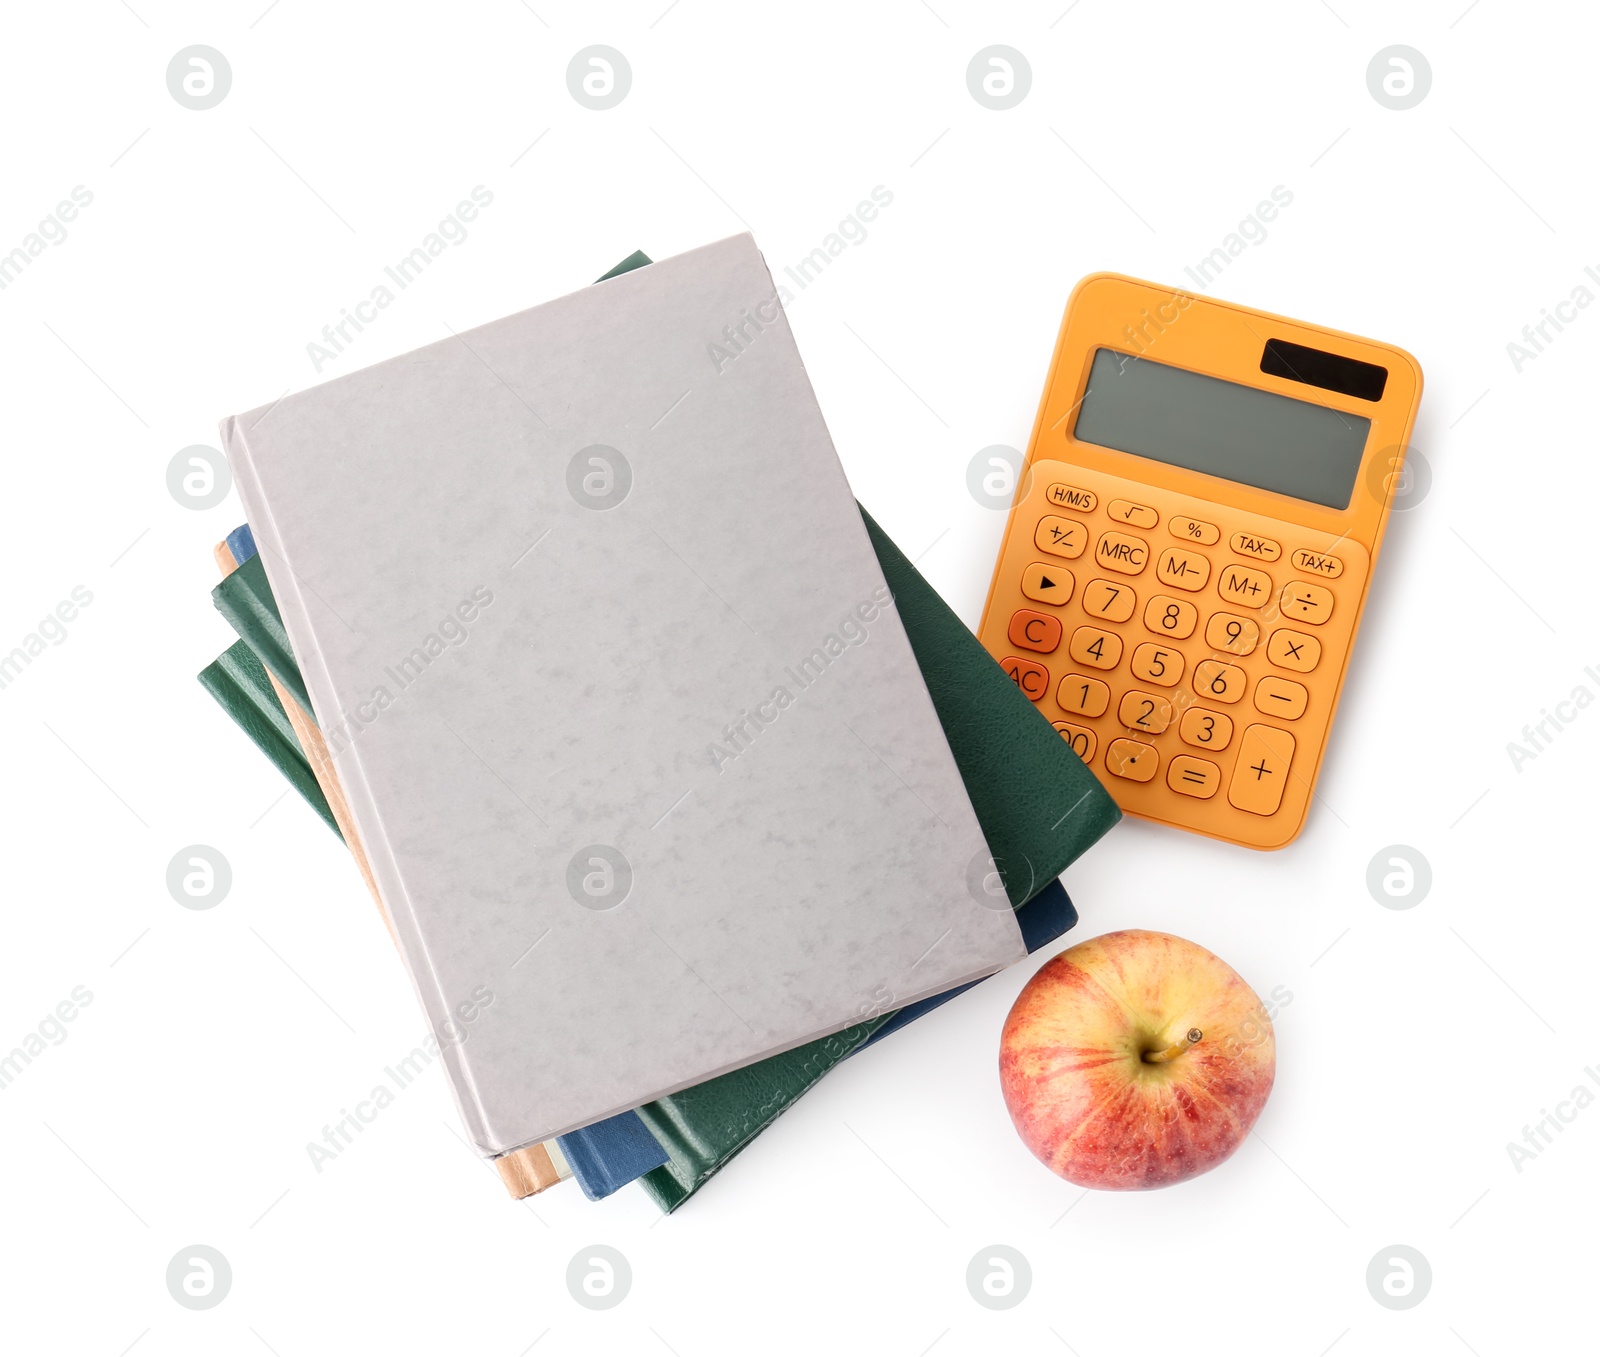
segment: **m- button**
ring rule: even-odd
[[[1167,548],[1158,560],[1157,575],[1163,581],[1188,591],[1197,591],[1203,588],[1209,579],[1210,560],[1202,554],[1178,548]]]
[[[1139,575],[1146,566],[1149,548],[1147,542],[1140,538],[1115,532],[1106,532],[1101,537],[1095,551],[1095,560],[1105,568],[1128,575]]]
[[[1262,724],[1253,724],[1245,730],[1228,792],[1228,800],[1236,809],[1263,816],[1271,816],[1280,806],[1296,743],[1293,735],[1286,731]]]

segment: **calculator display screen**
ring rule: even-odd
[[[1102,348],[1097,351],[1074,429],[1076,439],[1338,509],[1348,506],[1370,427],[1369,419],[1270,392]]]

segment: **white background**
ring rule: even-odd
[[[1589,1332],[1600,1110],[1586,1109],[1519,1172],[1506,1150],[1596,1066],[1593,707],[1517,772],[1506,745],[1600,666],[1593,611],[1597,474],[1591,410],[1600,307],[1516,372],[1505,346],[1599,266],[1591,91],[1597,26],[1579,6],[1310,0],[1236,5],[817,3],[798,6],[484,0],[430,7],[98,0],[5,8],[0,78],[6,149],[0,251],[11,249],[80,183],[95,200],[0,296],[6,494],[0,500],[0,652],[81,584],[94,601],[0,697],[5,840],[0,1049],[10,1049],[79,984],[94,1001],[0,1096],[0,1322],[7,1351],[86,1354],[431,1352],[918,1353],[1518,1353],[1568,1350]],[[580,286],[638,247],[658,258],[751,227],[775,272],[810,252],[879,184],[894,201],[789,313],[855,490],[969,624],[976,624],[1004,519],[968,496],[966,466],[988,444],[1025,445],[1064,300],[1080,275],[1107,268],[1176,285],[1280,184],[1294,201],[1211,289],[1221,297],[1403,345],[1428,379],[1415,444],[1433,469],[1431,492],[1392,522],[1308,830],[1290,849],[1266,856],[1129,821],[1067,874],[1084,936],[1130,925],[1178,932],[1215,950],[1265,994],[1281,985],[1278,1088],[1237,1157],[1193,1183],[1147,1195],[1084,1194],[1036,1164],[1010,1128],[994,1072],[999,1025],[1033,963],[995,979],[832,1074],[681,1213],[665,1220],[635,1187],[593,1205],[570,1183],[519,1206],[463,1145],[442,1078],[430,1071],[319,1175],[305,1149],[421,1037],[415,1002],[348,855],[194,681],[233,637],[210,605],[211,545],[241,518],[236,499],[196,512],[168,495],[164,470],[178,448],[216,441],[215,420],[318,380],[305,348],[479,183],[494,204],[323,376],[338,374]],[[221,1249],[235,1272],[231,1294],[204,1314],[178,1307],[163,1283],[168,1259],[194,1242]],[[215,910],[180,910],[163,881],[173,853],[200,842],[226,854],[235,885]],[[1033,1292],[1005,1314],[978,1307],[963,1281],[974,1252],[1001,1242],[1031,1260]],[[567,1260],[594,1242],[621,1249],[635,1278],[621,1306],[593,1314],[567,1294]],[[1396,1314],[1367,1294],[1368,1260],[1395,1242],[1422,1250],[1435,1278],[1423,1304]],[[634,70],[628,98],[598,113],[568,95],[566,63],[591,42],[622,50]],[[234,84],[211,111],[183,109],[166,90],[168,59],[194,42],[226,53]],[[968,95],[966,64],[992,42],[1022,50],[1034,81],[1020,106],[995,113]],[[1391,112],[1367,92],[1368,60],[1394,42],[1425,53],[1434,83],[1420,106]],[[1400,843],[1432,863],[1432,892],[1413,910],[1381,909],[1364,884],[1369,860]]]

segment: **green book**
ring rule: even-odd
[[[244,560],[212,590],[214,604],[238,635],[248,639],[259,660],[297,700],[307,715],[311,715],[311,705],[304,681],[289,642],[258,552]]]
[[[294,788],[337,834],[339,829],[305,754],[263,666],[251,644],[241,638],[198,675],[201,684],[288,779]]]

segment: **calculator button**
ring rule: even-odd
[[[1213,545],[1219,540],[1220,532],[1216,525],[1199,520],[1178,515],[1169,521],[1169,532],[1176,537],[1203,545]]]
[[[1297,672],[1311,672],[1319,662],[1322,645],[1315,637],[1286,629],[1281,629],[1274,632],[1268,642],[1267,656],[1274,665]]]
[[[1258,624],[1251,619],[1227,613],[1216,613],[1208,620],[1205,636],[1206,642],[1212,649],[1237,656],[1248,655],[1258,644],[1260,632]]]
[[[1157,512],[1152,508],[1121,499],[1110,501],[1107,510],[1108,516],[1114,520],[1137,528],[1146,529],[1155,527],[1159,520]]]
[[[1243,694],[1246,681],[1245,672],[1238,667],[1209,658],[1196,666],[1193,685],[1197,696],[1226,703],[1237,702]]]
[[[1197,609],[1190,603],[1165,596],[1156,596],[1149,601],[1144,613],[1144,624],[1149,631],[1173,640],[1185,639],[1193,633],[1198,619]]]
[[[1191,592],[1203,589],[1209,577],[1210,563],[1208,558],[1198,553],[1178,548],[1169,548],[1162,553],[1157,566],[1157,577],[1161,582]]]
[[[1047,514],[1040,521],[1035,533],[1035,545],[1041,550],[1073,560],[1084,552],[1088,540],[1088,530],[1082,523]]]
[[[1337,557],[1330,554],[1301,549],[1297,549],[1291,555],[1291,562],[1296,570],[1330,579],[1339,578],[1343,572],[1343,562]]]
[[[1085,763],[1092,761],[1097,745],[1097,738],[1094,732],[1087,728],[1063,721],[1054,721],[1052,726],[1062,738]]]
[[[1001,661],[1002,669],[1032,701],[1039,702],[1049,690],[1050,678],[1048,671],[1042,664],[1015,656],[1009,656]]]
[[[1234,727],[1232,719],[1224,713],[1214,712],[1199,708],[1191,708],[1183,714],[1179,730],[1180,738],[1187,744],[1210,750],[1222,750],[1230,743]]]
[[[1246,728],[1228,792],[1228,800],[1237,809],[1264,816],[1272,815],[1280,805],[1296,742],[1292,733],[1256,723]]]
[[[1036,562],[1027,566],[1022,575],[1021,590],[1029,599],[1057,606],[1066,604],[1071,598],[1075,582],[1072,573],[1059,566]]]
[[[1327,621],[1333,610],[1333,597],[1332,592],[1318,585],[1296,580],[1286,585],[1281,598],[1280,609],[1284,617],[1315,625],[1321,625]]]
[[[1109,772],[1118,777],[1140,782],[1148,782],[1155,777],[1160,758],[1154,747],[1130,739],[1120,738],[1109,743],[1105,764]]]
[[[1109,688],[1103,681],[1082,675],[1069,673],[1063,677],[1058,687],[1056,697],[1057,704],[1063,711],[1091,718],[1098,717],[1105,712],[1109,703]]]
[[[1136,596],[1132,587],[1125,583],[1116,583],[1098,578],[1086,586],[1082,595],[1081,604],[1083,611],[1095,617],[1118,623],[1127,621],[1131,616],[1136,603]]]
[[[1091,627],[1080,627],[1072,635],[1069,652],[1074,661],[1092,668],[1104,670],[1114,668],[1120,659],[1123,647],[1122,638],[1115,633]]]
[[[1273,580],[1265,572],[1237,565],[1228,565],[1220,572],[1217,592],[1224,600],[1239,603],[1249,607],[1261,607],[1269,602],[1273,591]]]
[[[1149,545],[1143,539],[1115,532],[1107,532],[1102,535],[1096,548],[1095,559],[1100,566],[1128,575],[1136,575],[1142,572],[1148,560]]]
[[[1174,715],[1172,704],[1167,698],[1137,691],[1130,691],[1123,696],[1119,705],[1118,718],[1124,727],[1152,736],[1161,733],[1171,725]]]
[[[1095,492],[1061,483],[1051,483],[1046,492],[1046,498],[1049,503],[1088,513],[1093,512],[1098,505],[1098,498]]]
[[[1136,677],[1166,687],[1175,686],[1182,676],[1185,663],[1182,654],[1175,649],[1146,643],[1136,647],[1129,667]]]
[[[1215,763],[1185,755],[1179,755],[1168,763],[1167,785],[1181,794],[1201,799],[1208,799],[1216,794],[1221,782],[1221,770]]]
[[[1282,548],[1277,541],[1246,532],[1236,532],[1230,539],[1230,545],[1235,553],[1252,557],[1267,562],[1276,561],[1281,556]]]
[[[1013,615],[1008,628],[1008,638],[1013,646],[1043,653],[1050,653],[1059,646],[1062,634],[1062,626],[1059,618],[1022,608]]]
[[[1260,712],[1287,720],[1297,720],[1306,710],[1309,695],[1307,689],[1300,684],[1274,675],[1268,675],[1258,681],[1254,695],[1254,704]]]

